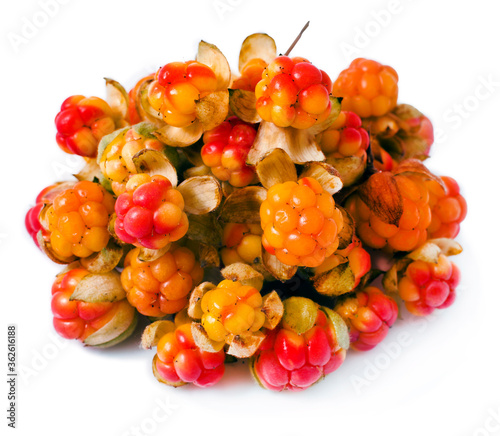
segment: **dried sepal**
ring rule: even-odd
[[[231,73],[229,64],[226,58],[218,48],[214,45],[204,41],[200,41],[196,58],[197,61],[210,67],[214,73],[217,79],[217,91],[228,90],[231,80]]]
[[[134,322],[137,316],[137,313],[134,307],[129,304],[128,301],[125,300],[118,303],[120,306],[114,316],[109,322],[92,334],[87,337],[84,341],[84,344],[90,346],[96,346],[108,343],[116,338],[126,331]]]
[[[204,130],[207,131],[216,127],[222,123],[227,117],[229,108],[229,93],[227,89],[211,93],[196,102],[196,115]]]
[[[305,165],[304,169],[301,174],[300,178],[311,177],[317,180],[321,185],[324,190],[333,195],[342,189],[343,184],[338,171],[331,165],[327,163],[321,162],[310,162]]]
[[[290,279],[294,276],[297,271],[298,267],[296,266],[291,266],[283,264],[276,256],[271,254],[264,249],[263,248],[262,255],[263,265],[270,274],[276,279],[284,282]]]
[[[212,245],[201,243],[199,243],[198,253],[200,265],[202,268],[211,267],[220,267],[220,257],[217,249]]]
[[[82,266],[91,273],[100,274],[110,272],[118,265],[124,254],[124,248],[118,245],[112,240],[110,240],[105,248],[104,248],[99,252],[86,258],[81,259]]]
[[[289,127],[285,128],[276,126],[273,122],[261,122],[254,142],[247,156],[247,163],[251,165],[255,165],[266,155],[273,150],[277,148],[283,149],[295,164],[303,164],[314,161],[324,161],[325,157],[315,139],[315,135],[304,129],[296,129]]]
[[[283,183],[287,181],[297,181],[297,172],[294,164],[286,152],[282,149],[277,148],[265,155],[256,166],[256,172],[260,182],[266,189],[269,189],[276,184]]]
[[[69,300],[77,300],[92,303],[114,302],[122,300],[126,298],[126,294],[121,283],[120,274],[115,270],[101,274],[97,274],[91,273],[85,276],[78,282]]]
[[[248,62],[253,59],[262,59],[268,64],[272,62],[277,56],[277,51],[276,44],[273,38],[264,33],[254,33],[245,38],[240,49],[238,67],[240,72]]]
[[[130,130],[130,127],[124,127],[104,136],[100,141],[98,147],[98,151],[96,161],[96,163],[101,163],[102,158],[106,151],[113,143],[117,143],[121,141],[124,137],[128,130]]]
[[[225,198],[229,197],[232,193],[241,188],[237,188],[233,186],[228,182],[227,181],[223,181],[221,184],[222,191],[223,195]]]
[[[350,292],[354,289],[355,281],[355,276],[348,262],[341,264],[326,272],[313,277],[313,285],[317,292],[323,295],[330,296],[338,296]]]
[[[227,280],[237,281],[246,286],[251,286],[260,291],[263,285],[264,279],[263,275],[247,264],[238,262],[227,266],[221,270],[222,277]]]
[[[109,78],[105,78],[106,86],[106,100],[112,110],[114,120],[123,120],[129,118],[129,97],[127,92],[121,84],[115,80]]]
[[[403,211],[403,199],[393,175],[388,172],[379,172],[374,174],[364,183],[358,188],[357,192],[362,200],[379,219],[388,224],[398,225]]]
[[[276,291],[272,291],[272,292],[264,296],[261,311],[265,314],[266,318],[264,325],[264,327],[271,330],[275,328],[280,322],[283,316],[284,312],[284,307],[283,303],[281,299]]]
[[[226,198],[221,210],[220,219],[225,222],[238,223],[255,224],[260,223],[260,208],[262,203],[267,197],[267,192],[265,188],[257,186],[249,186],[244,188],[236,190]]]
[[[407,266],[412,262],[412,259],[405,257],[394,262],[391,267],[384,275],[382,279],[382,284],[384,288],[387,292],[394,293],[398,293],[399,272],[406,270]]]
[[[69,264],[77,260],[77,256],[71,256],[67,258],[60,257],[55,253],[49,240],[46,240],[43,236],[41,229],[37,234],[37,241],[40,248],[45,255],[52,261],[58,264]]]
[[[85,165],[78,173],[72,175],[79,181],[94,181],[95,179],[102,180],[103,176],[100,167],[95,159],[89,158],[85,158]]]
[[[407,159],[401,162],[396,168],[393,172],[396,175],[414,175],[421,176],[428,180],[432,180],[436,182],[445,190],[447,189],[444,183],[440,177],[435,175],[418,159],[413,158],[411,159]]]
[[[222,229],[220,224],[214,214],[206,214],[202,215],[189,215],[189,225],[187,233],[187,237],[192,240],[200,242],[209,245],[219,246],[221,242]]]
[[[172,321],[166,320],[159,320],[150,324],[145,328],[141,337],[141,347],[144,349],[151,349],[152,347],[156,347],[160,339],[166,334],[175,331],[176,326]]]
[[[367,164],[367,155],[363,154],[362,156],[352,156],[341,158],[329,157],[327,156],[326,162],[334,167],[338,172],[344,186],[351,186],[360,180],[365,171]]]
[[[251,334],[239,335],[235,336],[231,341],[227,350],[227,354],[239,358],[248,358],[255,354],[258,349],[265,338],[265,334],[260,331]]]
[[[212,176],[196,176],[183,181],[177,188],[184,198],[185,206],[184,210],[188,213],[196,215],[206,214],[215,210],[220,204],[222,200],[222,190],[219,182]]]
[[[284,327],[293,331],[300,335],[306,332],[312,328],[316,322],[318,310],[318,305],[310,299],[302,297],[290,297],[283,302],[284,307],[284,311],[282,319],[282,323]]]
[[[248,123],[255,124],[261,122],[262,120],[256,109],[256,99],[255,92],[238,89],[229,89],[229,106],[233,113],[239,118]]]
[[[191,330],[195,344],[202,350],[208,352],[215,353],[220,351],[224,347],[225,343],[224,341],[218,342],[210,339],[203,326],[200,323],[194,322],[191,325]]]
[[[168,252],[171,246],[171,244],[170,243],[165,246],[159,249],[150,249],[142,247],[140,249],[137,257],[139,261],[146,262],[152,262],[158,259],[164,255]]]
[[[160,175],[166,177],[174,187],[178,184],[177,172],[175,168],[165,155],[165,154],[157,150],[148,149],[141,150],[133,156],[133,162],[138,173],[145,173],[151,176]]]
[[[95,348],[108,348],[118,344],[122,342],[131,336],[134,332],[137,326],[139,317],[136,311],[134,317],[128,328],[120,334],[113,339],[112,339],[107,342],[101,343],[92,346]]]
[[[200,166],[196,166],[186,169],[183,173],[184,178],[187,179],[191,177],[202,176],[208,175],[212,173],[211,172],[210,167],[209,167],[205,165],[198,165]]]
[[[165,123],[162,118],[162,114],[152,107],[149,101],[148,96],[149,87],[154,80],[154,75],[147,78],[143,79],[142,83],[140,83],[136,90],[135,99],[137,112],[141,120],[147,121],[153,124],[158,127],[161,127],[165,125]]]
[[[407,257],[413,260],[421,260],[425,262],[437,264],[441,254],[448,256],[456,255],[462,253],[462,248],[460,244],[453,239],[443,238],[439,238],[435,239],[431,239],[427,241],[421,246],[407,255]]]
[[[337,343],[342,349],[347,350],[350,344],[349,331],[347,325],[340,315],[336,312],[327,307],[322,306],[320,308],[328,317],[332,323],[336,334]]]
[[[190,126],[180,128],[168,125],[159,128],[154,134],[155,137],[167,145],[174,147],[186,147],[191,145],[198,141],[202,137],[203,131],[203,125],[196,119]]]
[[[337,118],[341,111],[341,99],[331,96],[330,95],[331,110],[329,115],[326,119],[319,123],[314,125],[307,130],[308,133],[315,136],[319,134],[329,128]]]
[[[342,215],[343,219],[343,225],[341,230],[338,234],[339,243],[338,250],[342,250],[348,247],[353,241],[355,234],[355,224],[354,220],[349,212],[344,208],[340,206],[337,206]]]
[[[203,297],[207,292],[216,288],[214,284],[210,282],[204,282],[194,288],[190,296],[187,312],[189,316],[193,319],[201,319],[203,312],[201,308],[201,301]]]
[[[158,356],[155,354],[152,361],[152,368],[153,374],[158,381],[169,386],[175,387],[179,387],[187,384],[187,383],[180,380],[177,382],[171,382],[164,379],[159,373],[156,366],[158,360]]]

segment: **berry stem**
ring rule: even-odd
[[[310,21],[308,21],[304,26],[300,32],[291,45],[285,53],[284,56],[288,56],[297,43],[300,39],[305,30],[307,29],[310,23]]]

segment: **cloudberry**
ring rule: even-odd
[[[116,127],[112,115],[111,107],[105,101],[97,97],[90,97],[86,98],[81,95],[74,95],[66,99],[62,104],[61,109],[55,119],[55,124],[57,129],[56,140],[60,148],[67,153],[88,157],[96,157],[99,143],[102,137],[114,131]]]
[[[253,374],[261,386],[267,389],[276,391],[289,390],[297,391],[305,389],[339,368],[345,358],[348,345],[341,342],[337,328],[340,323],[345,325],[338,315],[326,308],[320,308],[309,299],[298,297],[291,297],[296,302],[303,300],[306,308],[302,310],[308,314],[312,321],[304,331],[298,331],[293,327],[283,322],[275,329],[267,332],[267,336],[250,362]],[[290,304],[285,300],[285,314],[292,315],[287,308]],[[339,318],[335,326],[330,316]],[[297,324],[302,324],[303,320],[299,320]]]
[[[232,336],[248,334],[256,332],[262,328],[266,319],[264,314],[261,310],[263,302],[262,297],[258,290],[250,286],[246,286],[237,281],[227,280],[222,280],[215,289],[208,291],[203,297],[201,303],[203,314],[201,319],[201,323],[205,330],[209,338],[216,342],[223,342],[231,339]]]
[[[402,198],[402,213],[398,225],[386,223],[356,194],[349,197],[346,203],[346,207],[356,221],[357,235],[364,244],[372,248],[381,249],[386,247],[390,250],[399,251],[410,251],[425,242],[427,238],[427,229],[431,222],[431,210],[429,206],[429,194],[424,179],[420,176],[396,174],[394,178]]]
[[[467,213],[467,204],[464,198],[460,193],[460,188],[456,181],[450,177],[442,176],[441,178],[445,186],[445,191],[436,181],[428,181],[427,184],[429,191],[429,205],[431,209],[431,222],[428,228],[429,237],[434,238],[455,238],[458,234],[460,230],[460,223],[464,220]]]
[[[256,135],[256,131],[255,127],[242,121],[235,117],[232,117],[213,129],[204,133],[203,138],[204,145],[201,150],[201,156],[204,164],[210,168],[213,175],[222,181],[228,181],[232,186],[239,187],[243,187],[251,183],[255,178],[255,172],[254,168],[246,164],[246,159],[249,151],[253,144]]]
[[[279,56],[265,68],[262,74],[262,80],[257,83],[255,90],[257,101],[256,106],[258,114],[266,121],[272,122],[278,126],[283,127],[290,126],[299,129],[309,128],[327,118],[331,111],[330,95],[332,90],[332,82],[325,72],[317,68],[304,58],[292,58],[285,56]]]
[[[191,323],[186,323],[179,326],[172,332],[165,334],[159,341],[157,345],[157,353],[154,362],[157,373],[161,378],[163,382],[173,386],[180,386],[188,383],[192,383],[199,387],[207,387],[212,386],[218,382],[223,376],[225,367],[224,366],[225,354],[223,350],[213,353],[204,351],[197,347],[194,341],[191,331]]]
[[[234,89],[240,89],[250,91],[254,91],[257,84],[262,78],[262,74],[264,70],[268,64],[263,60],[259,58],[255,58],[247,62],[241,71],[241,76],[233,81],[231,88]]]
[[[398,283],[398,294],[405,303],[406,308],[414,315],[423,316],[431,314],[436,309],[443,309],[448,307],[454,302],[456,295],[455,291],[460,281],[460,271],[456,265],[447,258],[444,254],[440,254],[437,263],[427,262],[420,260],[416,260],[409,264],[403,276]]]
[[[108,243],[110,235],[107,229],[109,218],[114,209],[114,198],[98,183],[87,181],[80,181],[71,188],[59,193],[53,200],[52,204],[47,210],[41,222],[54,253],[62,259],[69,258],[73,256],[84,258],[102,250]]]
[[[139,133],[133,127],[122,134],[118,135],[106,148],[103,152],[99,162],[101,170],[104,176],[110,180],[113,191],[118,196],[126,191],[125,185],[132,175],[137,174],[137,170],[132,158],[140,151],[144,149],[151,149],[161,151],[165,148],[165,145],[157,139],[147,137]]]
[[[115,209],[117,216],[114,229],[117,235],[123,242],[150,249],[158,249],[178,240],[186,234],[189,225],[186,213],[184,211],[184,200],[181,193],[171,185],[170,181],[165,177],[157,175],[152,177],[147,174],[136,174],[130,178],[126,184],[126,191],[117,198]]]
[[[172,246],[168,252],[156,260],[149,262],[139,260],[140,249],[136,248],[130,251],[127,255],[124,262],[124,268],[121,274],[121,282],[126,292],[129,303],[137,309],[141,314],[152,317],[162,317],[166,314],[177,313],[187,306],[189,294],[196,285],[200,283],[203,277],[203,270],[192,251],[187,248]]]
[[[319,266],[324,260],[335,252],[339,244],[338,235],[343,225],[342,213],[335,207],[335,202],[332,196],[322,188],[318,181],[310,177],[305,177],[296,182],[290,181],[272,186],[267,193],[267,197],[260,207],[261,225],[264,232],[262,239],[263,246],[269,253],[274,254],[283,264],[311,267]]]
[[[228,223],[224,226],[222,238],[223,247],[220,252],[222,260],[225,266],[238,262],[252,264],[261,256],[261,236],[263,232],[261,227],[257,224]]]
[[[386,295],[379,289],[373,286],[370,286],[356,292],[355,296],[347,298],[336,305],[335,310],[342,317],[349,327],[350,341],[352,348],[362,351],[366,351],[372,349],[386,337],[389,328],[393,325],[397,318],[398,314],[398,307],[394,299]]]
[[[216,91],[217,79],[211,68],[201,63],[194,61],[187,62],[175,62],[169,63],[160,68],[156,74],[155,79],[149,86],[148,91],[148,100],[152,107],[160,113],[167,124],[177,127],[186,127],[196,120],[196,101],[210,93]]]
[[[382,65],[376,61],[360,58],[353,60],[347,69],[343,70],[333,84],[333,95],[337,97],[342,97],[342,109],[354,112],[363,118],[374,116],[382,116],[391,110],[396,106],[398,94],[398,76],[396,72],[392,67]]]

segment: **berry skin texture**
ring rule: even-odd
[[[338,235],[343,225],[343,219],[341,213],[335,206],[335,202],[332,196],[322,188],[318,181],[309,177],[305,177],[296,182],[290,181],[272,186],[268,191],[266,200],[262,204],[260,209],[261,225],[263,230],[262,243],[266,251],[277,256],[282,263],[293,266],[317,267],[328,257],[334,253],[339,244]]]
[[[107,323],[113,316],[119,308],[119,305],[128,303],[122,301],[111,303],[89,303],[76,300],[70,301],[70,298],[80,280],[90,273],[82,268],[76,268],[59,275],[56,279],[52,287],[52,299],[51,303],[54,327],[57,333],[64,338],[69,339],[76,339],[83,341],[89,336],[94,333]]]
[[[200,283],[203,277],[203,270],[192,251],[187,248],[172,246],[168,252],[159,258],[151,262],[140,261],[138,257],[140,253],[140,248],[132,249],[127,255],[124,262],[124,268],[121,274],[122,285],[126,292],[128,301],[132,306],[137,308],[138,312],[146,316],[155,317],[161,317],[181,311],[188,303],[188,297],[193,288]]]
[[[261,257],[261,236],[263,232],[261,227],[257,224],[228,223],[224,226],[222,238],[223,247],[220,252],[221,258],[225,266],[235,263],[246,263],[251,265]]]
[[[112,112],[107,102],[97,97],[86,97],[79,95],[75,95],[67,98],[62,104],[61,109],[55,119],[55,124],[57,129],[56,140],[60,148],[67,153],[93,158],[97,156],[98,144],[102,137],[114,131],[116,127],[115,123],[112,117]]]
[[[254,92],[257,84],[261,79],[263,71],[267,67],[267,63],[263,60],[259,58],[254,58],[247,62],[241,71],[241,76],[233,81],[232,89],[238,89],[250,91]]]
[[[460,193],[460,189],[456,181],[450,177],[443,176],[441,178],[445,185],[446,191],[435,181],[429,181],[427,185],[429,189],[429,205],[431,209],[431,222],[428,229],[429,238],[454,238],[458,236],[460,229],[460,223],[465,219],[467,212],[467,204],[464,198]]]
[[[55,254],[63,259],[73,256],[84,258],[102,250],[108,243],[110,235],[107,229],[109,218],[114,209],[114,198],[98,183],[87,181],[80,181],[75,184],[73,188],[64,190],[55,197],[52,204],[47,210],[42,225],[45,232],[44,236],[50,243]]]
[[[372,60],[359,58],[352,61],[347,69],[343,70],[333,84],[333,95],[337,97],[342,97],[342,108],[347,111],[351,111],[357,114],[362,118],[384,115],[393,109],[397,103],[398,91],[398,76],[395,70],[389,66],[385,66]]]
[[[306,129],[327,118],[331,111],[330,95],[331,91],[331,80],[325,72],[317,68],[308,61],[302,58],[290,58],[286,56],[279,56],[264,69],[261,80],[255,85],[255,92],[257,100],[256,107],[258,113],[265,121],[272,122],[281,128],[290,126],[299,129]]]
[[[351,347],[359,351],[366,351],[372,349],[386,337],[389,328],[393,325],[397,318],[398,314],[398,307],[394,299],[386,295],[378,288],[371,286],[356,292],[355,297],[349,298],[336,305],[335,310],[344,320],[348,324],[351,343]]]
[[[223,350],[213,353],[200,350],[195,343],[191,331],[191,323],[186,323],[177,327],[175,331],[165,334],[158,343],[157,348],[157,358],[155,362],[157,372],[164,382],[173,386],[179,386],[187,383],[191,383],[199,387],[210,387],[217,383],[222,377],[224,373],[225,365],[224,367],[225,354]]]
[[[255,169],[246,164],[246,158],[256,136],[256,130],[254,126],[244,122],[235,117],[232,117],[215,128],[204,133],[203,139],[204,145],[201,150],[201,156],[204,164],[210,168],[213,175],[221,181],[228,181],[233,187],[243,187],[248,185],[255,180]]]
[[[161,249],[171,242],[175,242],[185,235],[189,225],[186,213],[184,211],[184,201],[180,192],[173,188],[169,180],[165,177],[157,175],[152,177],[146,174],[136,174],[131,177],[126,185],[126,191],[117,198],[115,209],[117,216],[114,229],[117,235],[123,242],[150,249]]]
[[[398,293],[404,302],[407,309],[410,313],[419,316],[425,316],[430,314],[436,309],[443,309],[449,307],[454,301],[456,297],[455,291],[460,281],[460,269],[444,255],[440,254],[437,264],[416,260],[409,264],[403,276],[398,283]]]
[[[341,158],[354,156],[359,157],[366,155],[366,151],[369,144],[369,136],[367,132],[362,126],[361,118],[353,112],[342,111],[337,118],[329,128],[321,134],[320,143],[321,148],[327,157]]]
[[[251,286],[246,286],[237,281],[227,280],[222,280],[216,288],[206,293],[203,297],[201,303],[203,314],[201,319],[201,323],[210,339],[216,342],[230,341],[233,336],[240,335],[250,334],[261,329],[265,321],[265,314],[261,310],[263,302],[261,294],[256,289]]]
[[[134,155],[144,149],[150,149],[160,151],[164,149],[165,145],[157,139],[147,138],[131,128],[123,136],[119,135],[106,149],[103,154],[99,163],[103,175],[110,180],[113,191],[116,195],[120,195],[126,191],[126,183],[132,175],[138,174],[133,159]]]
[[[320,308],[313,326],[304,333],[299,334],[292,330],[281,325],[275,329],[267,332],[267,336],[254,356],[251,363],[253,373],[260,385],[266,389],[276,391],[288,390],[295,391],[304,390],[338,368],[343,362],[347,352],[338,345],[336,334],[332,323]]]
[[[366,246],[377,249],[384,249],[388,251],[410,251],[424,243],[427,239],[427,229],[431,222],[431,211],[429,205],[429,193],[424,180],[420,176],[403,175],[399,174],[394,177],[403,201],[402,205],[403,211],[398,225],[384,223],[356,194],[347,199],[346,208],[356,221],[356,234]]]
[[[171,126],[180,127],[186,127],[196,120],[196,101],[216,90],[217,80],[213,71],[207,66],[195,61],[190,61],[186,62],[175,62],[169,63],[160,68],[157,73],[154,80],[150,85],[148,89],[148,100],[152,107],[162,115],[164,121]]]

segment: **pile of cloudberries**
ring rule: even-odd
[[[461,271],[449,258],[462,250],[456,239],[468,207],[454,178],[433,174],[424,164],[433,141],[432,123],[415,108],[398,102],[398,75],[393,68],[368,59],[356,59],[335,79],[304,57],[278,56],[274,39],[263,33],[246,37],[239,56],[239,73],[231,73],[228,62],[217,46],[201,41],[195,60],[168,62],[128,90],[115,80],[106,79],[106,99],[76,95],[66,98],[55,118],[56,142],[64,152],[82,157],[82,170],[71,180],[57,182],[43,189],[26,215],[26,230],[39,249],[52,261],[65,267],[53,281],[51,305],[55,332],[67,339],[75,339],[87,346],[106,348],[127,340],[140,340],[143,349],[153,349],[153,375],[162,383],[176,387],[189,383],[204,388],[218,383],[231,363],[245,358],[255,379],[265,390],[304,390],[339,369],[350,353],[367,352],[382,342],[398,319],[421,316],[450,307],[456,298]],[[139,337],[133,335],[139,325],[146,326]]]

